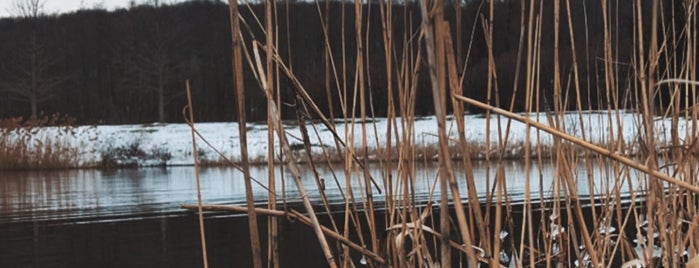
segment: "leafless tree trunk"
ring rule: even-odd
[[[177,70],[180,66],[173,60],[173,52],[176,48],[178,40],[174,38],[177,34],[167,27],[163,26],[169,22],[157,21],[154,31],[149,39],[145,41],[144,47],[140,49],[141,53],[134,54],[132,58],[126,60],[125,64],[135,79],[136,87],[141,88],[144,92],[148,92],[155,95],[158,115],[158,122],[163,123],[166,121],[166,106],[176,98],[183,94],[179,91],[170,90],[171,83],[175,78]]]
[[[165,121],[165,89],[163,77],[161,74],[158,79],[157,93],[158,95],[158,115],[159,115],[158,119],[159,123],[164,123]]]
[[[6,76],[0,80],[0,91],[7,93],[21,100],[28,102],[31,108],[31,116],[35,118],[39,115],[40,104],[56,97],[59,89],[59,85],[65,81],[65,78],[57,74],[56,61],[56,56],[50,53],[48,47],[39,39],[38,28],[38,20],[43,14],[43,0],[16,0],[11,10],[17,16],[28,19],[32,22],[30,35],[26,45],[18,49],[10,69],[6,71]]]

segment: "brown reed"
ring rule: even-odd
[[[313,228],[330,266],[356,267],[351,255],[355,252],[365,256],[369,267],[452,267],[466,264],[452,261],[466,259],[471,266],[478,263],[500,266],[499,254],[508,251],[515,267],[549,267],[570,266],[575,261],[584,266],[636,265],[678,267],[685,261],[680,253],[686,249],[691,260],[699,252],[696,237],[697,166],[693,164],[698,114],[695,101],[680,102],[681,94],[685,100],[696,100],[696,23],[693,19],[696,1],[687,1],[683,11],[688,19],[684,28],[676,28],[675,16],[665,18],[665,6],[654,2],[649,14],[644,10],[645,2],[622,3],[599,1],[603,29],[602,56],[597,62],[590,45],[587,4],[583,4],[584,33],[573,27],[572,0],[554,0],[551,8],[545,8],[545,1],[521,1],[520,29],[513,94],[507,109],[500,109],[497,62],[493,43],[496,1],[490,1],[488,12],[479,17],[488,54],[485,103],[464,96],[463,81],[467,72],[474,34],[462,59],[461,3],[454,3],[456,21],[445,18],[443,1],[419,1],[419,19],[408,12],[409,2],[379,2],[382,51],[386,60],[388,128],[380,130],[367,119],[373,116],[371,77],[369,32],[374,26],[366,18],[374,11],[359,0],[354,1],[355,21],[346,21],[346,2],[340,2],[341,45],[332,47],[329,38],[330,13],[329,2],[316,3],[324,38],[325,70],[324,83],[328,106],[332,107],[331,91],[336,90],[342,115],[324,115],[296,76],[291,64],[292,44],[287,44],[289,59],[282,59],[277,49],[277,9],[268,3],[265,12],[265,69],[262,65],[256,40],[252,40],[254,55],[246,55],[268,98],[268,128],[277,132],[282,152],[302,196],[307,217],[294,210],[270,208],[204,206],[208,209],[247,212],[252,219],[255,212],[276,217],[292,215]],[[301,183],[299,162],[309,163],[319,191],[321,187],[316,169],[322,164],[319,157],[330,163],[331,154],[343,162],[345,185],[359,184],[358,192],[350,187],[341,190],[344,207],[344,222],[331,221],[332,228],[321,226]],[[306,159],[299,159],[290,151],[279,115],[279,75],[292,80],[302,125],[315,116],[334,134],[335,151],[313,156],[309,143],[310,136],[320,134],[301,126]],[[416,97],[421,79],[429,79],[437,121],[438,145],[420,148],[414,132]],[[439,171],[433,185],[440,184],[438,196],[428,195],[439,202],[439,220],[430,207],[415,201],[416,166],[418,152],[422,150],[424,155],[437,155]],[[513,146],[521,146],[525,165],[522,216],[514,223],[503,159]],[[486,144],[470,145],[464,136],[469,130],[464,103],[486,111]],[[640,134],[635,141],[625,140],[620,109],[637,110]],[[633,44],[619,44],[621,9],[633,12]],[[607,111],[599,122],[586,121],[583,94],[600,96],[595,104]],[[657,144],[656,120],[671,120],[671,141],[667,149]],[[487,166],[484,178],[474,177],[470,157],[475,149],[481,151]],[[523,145],[509,142],[511,119],[527,124]],[[570,126],[563,115],[572,107],[579,117],[582,138],[565,132]],[[269,265],[279,266],[274,227],[280,221],[270,221]],[[449,137],[446,117],[448,96],[451,100],[456,124],[457,139]],[[366,168],[371,154],[379,156],[376,164],[382,169],[382,178],[375,181]],[[370,152],[367,144],[372,126],[375,135],[384,134],[388,142]],[[347,51],[345,25],[353,23],[357,51]],[[404,30],[392,27],[397,4],[403,4]],[[483,204],[476,190],[476,180],[484,180],[489,189]],[[540,141],[544,132],[554,135],[553,146],[532,145],[531,141]],[[611,226],[638,231],[637,237],[609,233]],[[272,170],[269,179],[270,203],[278,202],[274,177]],[[584,208],[579,190],[585,187],[591,193],[588,202],[594,209]],[[515,99],[523,95],[525,115],[514,113]],[[463,177],[459,177],[452,156],[462,154]],[[553,25],[553,44],[546,44],[545,34],[546,25]],[[347,132],[336,132],[334,117],[341,116]],[[553,68],[552,82],[542,81],[543,68]],[[551,113],[541,113],[549,100],[541,96],[552,91]],[[517,238],[501,239],[501,231],[522,233]],[[687,121],[686,140],[680,139],[680,121]],[[660,258],[653,257],[654,237],[663,252]],[[620,63],[621,53],[631,49],[631,62]],[[615,128],[588,130],[586,125],[619,125]],[[610,166],[608,174],[597,175],[595,165]],[[377,225],[378,209],[384,209],[385,225]],[[275,169],[270,145],[267,162],[269,170]],[[543,164],[555,167],[552,175],[541,172]],[[496,124],[497,141],[490,141],[492,123]],[[466,185],[468,199],[463,200],[458,185]],[[624,208],[622,193],[630,194],[631,204]],[[590,136],[604,136],[607,140],[595,145]],[[576,172],[582,164],[588,178],[580,178]],[[339,244],[336,250],[331,250],[325,236]],[[639,252],[631,245],[633,238],[644,246]],[[633,71],[625,76],[618,66],[623,64]],[[669,96],[660,94],[661,86],[671,87]],[[630,88],[622,96],[621,81],[626,81]],[[544,185],[543,176],[552,176],[552,186]],[[563,58],[569,56],[573,66],[562,66]],[[385,197],[385,203],[376,202],[376,191]],[[544,61],[543,53],[553,53],[553,61]],[[562,51],[563,42],[570,42],[570,51]],[[490,162],[497,168],[491,182]],[[452,28],[456,28],[456,43],[450,38]],[[285,2],[287,26],[290,0]],[[654,107],[659,102],[670,103],[670,107]],[[333,214],[323,196],[325,212]],[[403,40],[394,39],[396,31],[403,33]],[[357,121],[362,133],[352,132]],[[349,83],[348,74],[355,73],[354,83]],[[540,191],[535,193],[530,186],[538,184]],[[591,219],[586,219],[584,210],[590,210]],[[239,29],[233,28],[233,36],[240,36]],[[586,179],[587,185],[578,185],[580,179]],[[508,121],[502,130],[501,117]],[[631,183],[636,176],[641,186]],[[687,231],[676,227],[689,224]],[[274,144],[274,137],[269,135],[269,144]],[[535,115],[547,121],[532,120]],[[241,71],[242,62],[233,69]],[[399,45],[403,54],[395,54]]]

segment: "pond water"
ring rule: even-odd
[[[0,223],[24,221],[78,219],[84,220],[121,219],[182,211],[179,205],[196,203],[196,181],[193,167],[170,167],[166,168],[151,168],[104,170],[68,170],[0,172]],[[245,204],[245,195],[243,174],[235,168],[214,167],[201,169],[200,174],[202,197],[204,203]],[[325,191],[330,203],[343,203],[347,180],[342,166],[318,167],[319,175],[325,182]],[[437,163],[422,163],[415,166],[414,193],[418,202],[426,200],[433,187],[435,195],[439,193],[439,187],[434,187],[437,179]],[[523,161],[509,161],[502,164],[510,199],[516,202],[524,199],[526,181],[524,174],[525,166]],[[535,163],[532,167],[530,175],[532,198],[537,199],[541,192],[545,198],[552,195],[554,167],[549,163],[540,166]],[[478,192],[482,199],[488,190],[492,190],[496,167],[492,164],[488,167],[485,162],[475,161],[472,166]],[[277,188],[276,193],[278,199],[284,198],[290,203],[300,203],[300,196],[289,172],[277,168],[276,173]],[[604,179],[612,175],[611,165],[594,163],[595,193],[604,193],[613,186],[613,181]],[[320,204],[320,195],[313,172],[309,169],[303,169],[302,180],[310,197],[316,204]],[[589,196],[588,173],[584,163],[580,163],[573,173],[578,185],[577,190],[581,197]],[[369,166],[369,172],[382,190],[380,194],[374,189],[374,199],[380,201],[385,200],[386,188],[382,179],[384,171],[374,164]],[[359,191],[364,184],[362,172],[354,172],[349,175],[355,198],[361,198]],[[465,170],[462,165],[457,165],[455,174],[464,200],[466,196]],[[263,184],[267,184],[267,167],[251,167],[251,176]],[[268,190],[253,182],[254,198],[259,203],[266,203]],[[396,180],[400,175],[394,171],[391,176],[395,193],[402,187]],[[627,192],[630,185],[622,185],[622,192]],[[489,177],[490,185],[485,184]]]
[[[181,204],[196,204],[196,187],[194,167],[170,167],[108,170],[73,170],[0,172],[0,267],[201,267],[201,256],[196,215],[180,208]],[[248,267],[249,245],[246,218],[217,213],[209,213],[206,220],[210,262],[212,267],[231,267],[233,258],[243,258],[242,267]],[[200,174],[203,202],[219,204],[245,204],[244,177],[234,168],[213,167],[201,169]],[[298,248],[298,241],[313,239],[312,230],[302,225],[282,221],[282,260],[292,263],[283,267],[325,267],[322,252],[313,246]],[[436,163],[415,164],[413,188],[416,202],[426,202],[431,190],[438,195]],[[325,179],[325,192],[331,204],[341,204],[347,188],[346,177],[342,166],[318,167],[319,176]],[[545,164],[532,166],[530,175],[532,199],[552,197],[554,167],[551,160],[545,160]],[[501,166],[506,178],[508,195],[514,203],[523,200],[526,181],[524,161],[506,161]],[[483,198],[492,186],[497,166],[483,162],[473,162],[473,171],[479,196]],[[278,188],[274,189],[279,199],[284,195],[288,203],[299,205],[300,196],[289,173],[278,168],[276,174]],[[613,171],[609,163],[595,161],[592,165],[595,194],[605,193],[614,186],[610,178]],[[572,169],[581,198],[589,197],[590,193],[586,165],[582,162]],[[307,168],[302,171],[302,180],[312,201],[320,206],[320,194],[312,170]],[[374,190],[374,196],[379,204],[385,199],[384,170],[377,164],[371,164],[368,171],[382,189],[381,195]],[[349,176],[355,198],[360,199],[359,189],[364,186],[362,171],[354,170]],[[465,201],[466,194],[465,171],[463,165],[456,165],[455,174]],[[266,203],[268,191],[261,186],[253,184],[255,200],[260,204]],[[267,167],[253,167],[250,174],[253,178],[266,183]],[[625,193],[640,186],[623,184],[620,189]],[[398,178],[402,175],[392,170],[390,178]],[[391,185],[398,190],[402,186],[394,181]],[[260,226],[264,226],[266,218],[260,216]],[[638,176],[633,170],[630,178]]]

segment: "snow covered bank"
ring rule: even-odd
[[[80,167],[104,166],[112,165],[119,166],[192,165],[191,129],[185,124],[148,124],[144,125],[120,125],[84,126],[67,129],[56,127],[35,128],[30,130],[23,129],[1,132],[0,143],[23,145],[27,152],[46,151],[45,144],[51,144],[70,151],[70,165]],[[566,114],[560,128],[573,135],[600,145],[609,144],[610,136],[617,140],[622,137],[627,146],[626,154],[633,154],[640,150],[637,144],[640,125],[639,114],[619,112],[619,125],[615,115],[610,116],[603,112],[585,112],[582,117],[575,113]],[[237,123],[199,123],[194,126],[215,148],[234,161],[240,161],[240,147]],[[411,134],[417,157],[432,158],[437,154],[436,117],[421,117],[415,119]],[[470,157],[485,157],[487,119],[482,115],[466,115],[466,138],[470,146]],[[251,162],[264,163],[267,158],[267,128],[265,123],[248,123],[247,128],[249,157]],[[332,133],[321,124],[309,124],[307,127],[314,157],[324,157],[323,149],[333,158],[342,157],[337,153]],[[379,157],[386,144],[387,121],[384,117],[367,123],[368,158]],[[525,124],[512,121],[508,138],[507,148],[503,152],[505,157],[522,157],[525,140]],[[346,124],[337,122],[336,129],[341,138],[354,136],[352,145],[358,149],[362,147],[361,123]],[[504,133],[509,120],[501,118],[498,127],[498,120],[494,115],[490,121],[490,133],[491,153],[498,154],[499,128]],[[223,158],[197,138],[198,153],[202,162],[210,164],[225,163]],[[666,145],[670,139],[670,119],[657,119],[655,123],[658,147]],[[300,156],[304,156],[299,126],[290,124],[285,126],[291,146]],[[532,128],[529,143],[542,145],[544,155],[553,145],[552,136]],[[450,119],[448,124],[452,147],[456,148],[458,139],[455,121]],[[403,140],[402,122],[399,117],[393,126],[398,126],[398,139],[392,129],[392,142],[394,149],[398,140]],[[681,140],[686,136],[691,122],[681,120],[678,129]],[[548,124],[549,120],[546,114],[531,115],[536,120]],[[460,157],[455,148],[453,156]],[[0,154],[4,153],[0,144]],[[277,140],[273,147],[278,148]]]

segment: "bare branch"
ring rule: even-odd
[[[44,8],[45,0],[15,0],[12,6],[8,10],[10,14],[13,14],[19,17],[26,18],[34,19],[40,17],[44,15]]]

